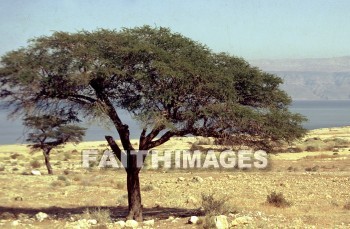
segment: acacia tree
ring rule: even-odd
[[[130,141],[130,134],[128,126],[120,116],[120,109],[128,110],[143,126],[139,140],[138,150],[148,150],[167,142],[171,137],[188,135],[209,136],[221,139],[228,139],[233,143],[242,143],[253,146],[266,147],[281,140],[289,141],[302,136],[306,131],[300,126],[304,118],[298,114],[291,113],[288,109],[291,100],[289,96],[279,88],[282,80],[276,76],[262,71],[250,65],[242,59],[223,53],[214,53],[207,47],[166,28],[152,28],[145,26],[132,29],[122,29],[121,31],[99,30],[92,32],[83,31],[75,33],[58,32],[31,40],[29,46],[9,53],[2,57],[2,66],[0,70],[1,95],[14,109],[14,113],[25,112],[29,109],[39,110],[49,113],[57,108],[73,110],[91,118],[98,118],[104,122],[112,122],[119,135],[121,145],[116,144],[112,136],[105,136],[115,155],[120,161],[122,149],[126,151],[128,163],[126,167],[129,211],[128,218],[142,220],[142,212],[139,175],[140,170],[137,166],[136,156],[130,153],[134,148]]]
[[[62,117],[57,114],[53,115],[29,116],[24,118],[24,124],[29,130],[26,141],[33,143],[34,144],[29,145],[34,151],[39,149],[43,151],[45,162],[48,172],[48,174],[53,175],[53,170],[50,161],[50,153],[52,149],[60,145],[70,142],[77,143],[81,142],[84,135],[86,129],[69,123],[76,119],[72,119],[71,117]]]

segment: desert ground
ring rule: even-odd
[[[139,223],[137,228],[209,228],[215,225],[215,215],[224,215],[229,228],[350,228],[350,127],[311,130],[304,139],[290,145],[283,150],[269,154],[269,166],[266,170],[236,168],[232,169],[143,169],[140,175],[144,216],[146,223]],[[55,175],[47,175],[42,152],[31,152],[27,145],[0,145],[0,228],[122,228],[127,211],[126,173],[121,169],[106,168],[100,169],[96,165],[87,169],[82,167],[82,149],[108,149],[106,142],[84,142],[77,145],[68,144],[61,148],[53,150],[51,160]],[[198,148],[205,149],[214,148],[212,139],[206,139],[198,137],[184,137],[173,139],[157,149],[183,149]],[[283,195],[276,203],[266,200],[273,192]],[[191,216],[198,216],[198,221],[192,224],[188,223]],[[42,175],[31,175],[32,170],[40,171]],[[211,202],[202,196],[212,196],[215,201]],[[285,205],[279,206],[278,201],[282,201]],[[138,141],[134,141],[135,147]],[[214,203],[220,203],[218,207]]]

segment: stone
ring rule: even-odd
[[[199,182],[200,183],[204,181],[203,178],[202,178],[199,176],[194,176],[192,179],[193,182]]]
[[[134,229],[138,227],[138,222],[134,220],[127,220],[125,223],[125,227],[128,228],[133,228]]]
[[[91,219],[87,220],[88,223],[92,225],[96,225],[97,224],[97,220],[95,219]]]
[[[80,220],[79,220],[74,223],[75,225],[75,227],[73,228],[78,229],[87,229],[91,227],[91,226],[86,219],[82,219]]]
[[[230,226],[238,226],[248,224],[252,221],[253,221],[253,218],[248,216],[241,216],[243,217],[238,217],[231,222]]]
[[[171,221],[175,219],[173,216],[169,216],[167,220],[167,221]]]
[[[114,223],[118,228],[124,228],[126,223],[123,221],[121,220]]]
[[[179,177],[178,176],[177,181],[185,181],[185,178],[183,177]]]
[[[227,219],[227,216],[223,215],[219,215],[221,216],[216,216],[214,220],[215,220],[215,227],[218,229],[227,229],[229,227]]]
[[[16,217],[13,213],[9,212],[2,212],[4,213],[0,213],[0,219],[2,220],[15,219]]]
[[[152,220],[143,221],[143,224],[144,226],[153,227],[155,222],[154,219],[150,219]]]
[[[191,216],[188,221],[189,224],[196,224],[198,222],[199,218],[196,216]]]
[[[39,222],[41,222],[45,219],[49,217],[48,216],[47,214],[43,212],[40,212],[36,214],[35,217]]]
[[[18,226],[20,222],[19,220],[16,220],[12,222],[11,225],[12,226]]]
[[[31,170],[31,175],[35,175],[40,176],[41,174],[41,172],[37,170]]]

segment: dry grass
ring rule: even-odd
[[[180,171],[162,171],[142,170],[140,176],[143,203],[145,211],[159,212],[154,217],[158,223],[161,214],[168,214],[165,218],[174,213],[167,209],[181,209],[188,210],[201,207],[199,193],[216,193],[212,198],[207,198],[202,205],[208,214],[212,214],[209,209],[213,207],[215,213],[220,214],[239,210],[239,215],[248,215],[253,216],[254,220],[252,228],[279,227],[302,228],[314,226],[318,228],[343,228],[350,227],[350,220],[348,216],[350,207],[349,199],[350,181],[350,153],[349,148],[340,148],[337,156],[331,151],[308,152],[275,154],[270,156],[271,169],[264,171],[243,171],[239,170],[227,171],[206,170]],[[119,220],[115,212],[119,211],[127,206],[127,194],[125,185],[126,177],[124,170],[117,170],[109,169],[103,170],[95,169],[87,170],[81,168],[81,150],[95,148],[106,142],[86,142],[76,146],[68,145],[61,149],[64,153],[76,150],[67,161],[63,161],[64,154],[53,152],[51,158],[55,173],[60,175],[47,176],[45,165],[38,168],[44,175],[40,176],[21,175],[30,172],[31,168],[30,161],[37,160],[42,163],[43,159],[41,152],[30,154],[27,147],[22,145],[14,146],[0,146],[0,159],[3,170],[0,174],[0,204],[2,208],[32,209],[39,210],[44,212],[51,207],[58,207],[66,211],[60,215],[53,212],[51,217],[44,222],[25,221],[21,222],[23,227],[46,228],[54,225],[63,229],[71,217],[78,219],[81,214],[87,217],[92,217],[98,221]],[[317,137],[328,144],[334,140],[324,140],[337,138],[350,139],[350,128],[337,131],[322,130],[318,132],[313,132],[307,138]],[[188,149],[198,138],[179,138],[167,143],[158,149]],[[293,206],[281,209],[266,203],[267,198],[274,190],[277,197],[280,192],[287,202],[291,201]],[[186,224],[188,217],[179,219],[176,224],[169,221],[161,221],[160,228],[190,228],[194,226]],[[198,201],[198,205],[188,204],[188,196],[194,197]],[[90,207],[89,213],[79,213],[74,214],[75,209],[84,209]],[[190,182],[195,175],[203,178],[204,182]],[[305,172],[306,168],[317,168],[317,172],[311,173]],[[6,228],[11,226],[11,219],[0,226]],[[228,210],[220,210],[224,199]],[[178,177],[185,177],[184,182],[178,182]],[[14,160],[11,156],[15,152],[19,154]],[[15,197],[22,197],[24,201],[16,201]],[[103,211],[109,208],[113,208],[109,214]],[[204,218],[201,226],[207,225]],[[278,198],[272,198],[276,203]],[[16,166],[12,161],[17,160]],[[15,167],[19,171],[12,171]],[[230,197],[226,199],[221,197]]]

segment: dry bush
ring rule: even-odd
[[[117,189],[123,190],[127,187],[126,186],[125,182],[121,181],[118,181],[116,184]]]
[[[109,209],[102,209],[98,208],[96,209],[91,209],[93,210],[86,209],[83,213],[81,217],[83,219],[89,220],[90,219],[95,219],[98,223],[103,225],[108,223],[112,223],[111,215]]]
[[[349,210],[350,210],[350,201],[346,203],[343,207],[344,209]]]
[[[279,193],[273,192],[271,194],[267,196],[267,198],[266,203],[273,206],[281,208],[287,207],[291,206],[291,203],[285,199],[285,198],[282,192]]]
[[[140,191],[150,191],[154,190],[154,186],[149,184],[147,185],[146,185],[140,189],[142,190]]]
[[[227,204],[228,200],[227,198],[216,198],[215,199],[214,194],[202,194],[202,205],[203,211],[206,216],[210,216],[225,215],[232,212],[232,208]]]
[[[30,166],[33,168],[40,168],[41,167],[41,163],[36,159],[34,161],[33,159],[30,163]]]
[[[57,180],[64,181],[64,182],[68,180],[67,177],[63,176],[64,175],[59,175],[57,178]]]
[[[211,215],[207,215],[209,216],[205,216],[203,222],[202,221],[203,226],[203,229],[212,229],[217,228],[215,224],[215,216]]]
[[[305,168],[305,171],[310,172],[314,172],[318,171],[320,167],[317,165],[316,166],[310,167]]]
[[[14,153],[10,155],[10,158],[12,159],[16,159],[21,155],[17,153]]]

